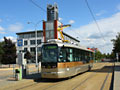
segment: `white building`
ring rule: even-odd
[[[30,51],[31,55],[32,53],[33,59],[32,57],[32,62],[35,62],[35,51],[36,49],[35,48],[36,44],[35,31],[30,31],[28,32],[22,32],[16,33],[17,35],[17,53],[21,51],[22,51],[26,52],[27,50]],[[41,53],[41,47],[43,43],[44,39],[43,41],[43,31],[42,30],[38,30],[37,33],[37,42],[38,46],[37,44],[38,55],[38,59],[39,61],[39,57]],[[74,43],[78,44],[80,41],[73,37],[65,33],[63,33],[65,40],[68,40],[72,42],[73,43]]]

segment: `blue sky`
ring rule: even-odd
[[[55,1],[58,5],[59,11],[59,17],[61,18],[61,22],[65,24],[69,24],[68,23],[72,24],[72,27],[65,29],[65,32],[71,35],[76,38],[77,37],[79,37],[80,42],[81,40],[81,45],[83,45],[89,47],[95,47],[99,48],[102,53],[110,53],[112,50],[112,44],[110,40],[114,38],[117,34],[117,32],[120,32],[120,0],[88,0],[90,6],[99,25],[101,29],[102,35],[104,36],[105,40],[104,42],[103,37],[102,39],[101,35],[95,24],[93,19],[86,5],[85,0],[33,0],[33,1],[46,10],[47,3],[48,4],[54,4]],[[32,24],[27,24],[27,22],[31,22],[36,23],[41,20],[46,20],[46,12],[43,11],[30,2],[30,0],[0,0],[0,40],[2,40],[4,36],[8,37],[14,40],[16,39],[16,32],[23,32],[27,31],[34,30],[34,25]],[[38,29],[42,29],[42,23],[40,23],[37,28]]]

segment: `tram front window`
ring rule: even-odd
[[[42,62],[57,62],[58,52],[58,46],[56,45],[44,45],[42,49]]]

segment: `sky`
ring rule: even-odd
[[[59,12],[59,20],[64,24],[71,24],[72,26],[68,28],[65,29],[64,32],[80,40],[80,44],[83,46],[89,47],[93,47],[97,48],[103,53],[111,53],[112,51],[113,45],[111,41],[111,40],[116,38],[117,33],[120,32],[120,0],[87,0],[97,22],[100,28],[100,30],[99,31],[94,20],[92,17],[90,12],[85,2],[85,0],[33,0],[36,4],[44,9],[44,10],[35,6],[30,0],[0,0],[0,41],[2,41],[4,36],[9,38],[15,41],[17,37],[16,33],[20,32],[24,32],[28,31],[35,30],[35,25],[37,24],[36,28],[39,30],[42,30],[42,20],[46,20],[47,19],[46,17],[47,15],[46,10],[47,4],[52,4],[57,3]],[[28,22],[31,22],[29,25]],[[36,23],[41,22],[38,24]]]

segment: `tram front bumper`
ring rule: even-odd
[[[41,77],[44,78],[64,78],[65,76],[65,72],[61,71],[62,72],[41,72]]]

